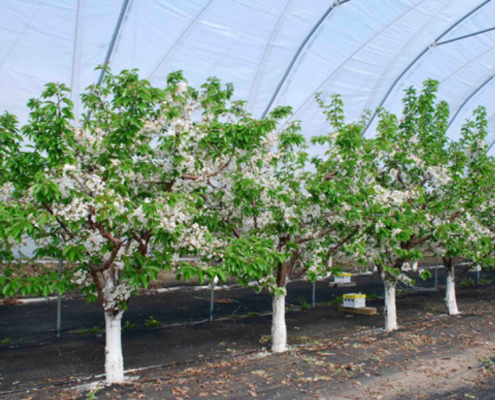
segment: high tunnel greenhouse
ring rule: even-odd
[[[413,85],[418,86],[428,77],[440,81],[438,97],[451,105],[449,133],[456,138],[463,122],[477,105],[484,105],[488,110],[490,135],[487,140],[492,154],[495,137],[495,101],[492,95],[495,83],[495,2],[491,0],[324,0],[197,0],[185,1],[163,0],[5,0],[0,3],[0,110],[7,110],[25,120],[27,115],[25,104],[29,98],[38,96],[46,82],[60,82],[69,85],[79,115],[78,98],[87,86],[102,79],[102,71],[95,71],[96,65],[108,63],[114,72],[138,67],[141,76],[162,87],[169,72],[182,69],[191,86],[198,86],[212,75],[234,84],[236,98],[247,101],[247,108],[257,118],[279,105],[289,105],[295,110],[292,119],[302,120],[304,133],[309,137],[326,130],[326,124],[314,98],[316,93],[341,95],[345,105],[345,115],[349,121],[357,120],[366,109],[373,113],[366,133],[372,135],[376,123],[375,110],[382,106],[394,113],[400,112],[403,90]]]
[[[0,396],[9,399],[184,398],[347,399],[494,399],[495,376],[495,0],[0,0]]]

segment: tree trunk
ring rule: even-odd
[[[116,314],[106,311],[105,312],[106,345],[105,348],[105,364],[106,382],[111,384],[116,383],[124,383],[124,369],[121,336],[121,323],[123,311],[120,311]]]
[[[446,287],[446,293],[445,300],[449,315],[458,315],[459,313],[456,300],[455,283],[455,275],[454,268],[453,264],[450,268],[446,268],[447,272]]]
[[[391,281],[382,275],[382,277],[384,282],[385,290],[385,331],[392,331],[398,329],[397,323],[396,300],[396,296],[395,292],[396,286],[396,281]]]
[[[272,342],[272,352],[278,353],[287,351],[287,332],[285,318],[285,295],[273,295],[272,300],[272,309],[273,313],[272,318],[272,326],[271,330]]]

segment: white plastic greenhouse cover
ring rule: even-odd
[[[199,86],[208,76],[217,76],[224,82],[234,82],[236,98],[248,100],[247,108],[258,118],[277,105],[291,105],[294,110],[294,118],[301,120],[305,134],[309,137],[329,129],[313,97],[319,91],[325,96],[337,93],[344,98],[346,119],[357,120],[365,109],[374,112],[379,105],[397,113],[401,112],[403,90],[412,85],[419,86],[427,77],[439,80],[439,99],[448,101],[451,107],[450,135],[457,138],[462,124],[477,105],[485,105],[489,116],[489,146],[495,139],[495,95],[495,0],[137,0],[0,0],[0,113],[5,109],[25,121],[27,117],[26,101],[39,95],[47,81],[64,82],[72,88],[72,98],[76,103],[86,87],[100,78],[100,72],[93,69],[108,60],[113,72],[136,67],[156,86],[163,86],[167,73],[181,69],[192,86]],[[377,122],[373,118],[366,135],[372,135]],[[494,155],[495,145],[489,151]]]

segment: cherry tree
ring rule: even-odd
[[[238,117],[242,105],[234,102],[226,105],[233,93],[231,85],[224,90],[216,79],[211,79],[198,91],[188,87],[180,72],[169,75],[166,89],[153,88],[147,81],[139,79],[136,71],[126,71],[114,76],[107,69],[103,84],[91,86],[82,98],[86,111],[81,125],[73,125],[72,104],[67,95],[69,89],[61,84],[48,84],[40,99],[30,100],[31,117],[19,136],[14,119],[6,114],[1,133],[10,135],[2,144],[2,154],[9,153],[8,179],[2,181],[2,212],[10,216],[12,222],[6,236],[17,241],[26,234],[36,242],[36,257],[63,257],[75,267],[63,274],[68,285],[59,285],[56,290],[77,286],[92,300],[98,300],[104,310],[106,330],[106,355],[105,368],[107,382],[118,383],[124,381],[124,372],[121,341],[121,319],[130,298],[141,287],[146,287],[162,269],[173,269],[181,277],[224,276],[223,270],[208,263],[206,248],[220,246],[199,220],[204,201],[201,196],[201,186],[229,165],[234,139],[241,142],[248,136],[260,136],[256,121],[240,121]],[[16,287],[29,287],[30,283],[10,274],[4,282],[12,290]],[[199,257],[195,265],[181,260],[184,255]],[[50,282],[40,282],[44,293],[53,288]],[[32,148],[23,149],[25,137],[32,143]]]
[[[324,255],[345,263],[366,263],[366,247],[367,235],[361,232],[366,225],[364,209],[372,208],[373,181],[374,154],[372,152],[372,141],[363,136],[367,120],[367,113],[357,122],[345,123],[342,99],[337,95],[331,96],[331,100],[327,105],[318,94],[316,98],[332,129],[328,134],[312,137],[312,143],[317,145],[321,155],[312,158],[312,164],[316,172],[311,182],[310,191],[320,206],[325,211],[322,216],[315,221],[323,235],[323,241],[322,246],[325,250]]]
[[[314,280],[336,270],[331,261],[333,256],[344,254],[356,230],[349,222],[357,214],[349,213],[350,205],[358,197],[354,186],[349,184],[353,179],[340,172],[345,155],[351,155],[355,162],[361,155],[351,143],[361,143],[361,136],[358,132],[364,125],[347,129],[342,128],[336,145],[334,133],[315,138],[313,143],[330,145],[325,159],[318,157],[309,160],[304,138],[301,134],[299,123],[295,121],[282,128],[270,130],[261,146],[238,154],[235,160],[211,182],[205,196],[207,208],[215,225],[216,233],[224,244],[217,252],[228,274],[237,277],[238,281],[246,285],[254,281],[257,289],[267,288],[272,296],[272,352],[284,352],[287,348],[287,333],[285,319],[285,299],[289,280],[300,276]],[[278,108],[268,116],[274,123],[291,113],[290,108]],[[355,169],[356,165],[347,159],[347,172]],[[341,149],[338,162],[333,159],[337,156],[334,147]]]
[[[452,174],[448,167],[448,158],[446,130],[448,123],[448,105],[443,102],[435,103],[437,82],[427,79],[420,94],[413,87],[406,91],[403,115],[399,121],[395,115],[381,110],[376,135],[373,140],[373,152],[375,160],[372,205],[362,211],[367,223],[363,232],[366,236],[367,256],[375,265],[384,283],[385,291],[385,330],[391,331],[397,329],[397,316],[395,298],[395,290],[398,280],[411,281],[403,272],[410,269],[410,263],[415,263],[423,257],[433,236],[432,227],[435,211],[442,208],[444,186],[452,180]],[[420,274],[423,278],[430,273],[423,269]]]
[[[291,123],[287,128],[279,132],[275,130],[277,121],[287,116],[291,110],[287,108],[279,108],[271,112],[269,117],[260,121],[269,129],[264,129],[264,137],[259,146],[252,146],[238,151],[230,165],[210,182],[204,193],[207,211],[205,215],[210,221],[210,226],[223,245],[215,250],[225,269],[226,273],[237,278],[240,283],[246,285],[254,280],[257,290],[267,288],[272,295],[272,352],[284,352],[287,348],[287,336],[285,318],[285,307],[286,285],[290,275],[297,266],[305,266],[312,255],[311,244],[316,235],[311,221],[320,211],[315,207],[311,208],[309,194],[304,191],[304,184],[307,173],[303,170],[307,156],[304,150],[304,139],[301,134],[298,122]]]
[[[461,138],[457,141],[450,143],[448,167],[452,178],[441,191],[441,201],[440,206],[431,211],[432,218],[433,239],[430,246],[435,255],[442,257],[443,264],[447,272],[445,301],[449,315],[455,315],[459,314],[455,291],[455,266],[461,258],[468,258],[472,266],[482,261],[491,251],[493,240],[493,233],[483,225],[483,220],[479,217],[486,214],[487,206],[492,195],[491,186],[492,176],[490,169],[494,161],[487,156],[485,143],[487,122],[485,109],[481,107],[474,111],[474,118],[463,125],[461,133]]]
[[[14,240],[8,235],[12,222],[12,207],[8,200],[13,188],[10,182],[10,172],[13,157],[19,150],[19,144],[21,137],[16,127],[18,122],[16,117],[6,112],[5,114],[0,116],[0,183],[1,187],[0,196],[0,247],[0,258],[3,268],[14,259],[12,248],[15,244]],[[9,288],[2,280],[6,280],[5,273],[2,273],[0,280],[2,290],[1,295],[5,296],[10,294]]]

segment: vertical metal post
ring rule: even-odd
[[[480,270],[481,269],[477,268],[476,273],[476,284],[479,284],[480,278]]]
[[[59,294],[58,292],[57,307],[57,320],[56,337],[60,339],[61,331],[61,301],[62,301],[60,292]],[[58,268],[59,276],[60,277],[62,273],[63,262],[63,258],[59,258],[58,264]]]
[[[437,285],[438,271],[438,266],[436,265],[435,264],[434,280],[434,289],[437,289]]]
[[[210,313],[209,320],[212,321],[213,321],[214,305],[214,294],[215,282],[213,279],[210,284],[211,295],[210,298]]]
[[[312,284],[312,308],[316,307],[315,306],[315,301],[316,281],[313,281]]]

